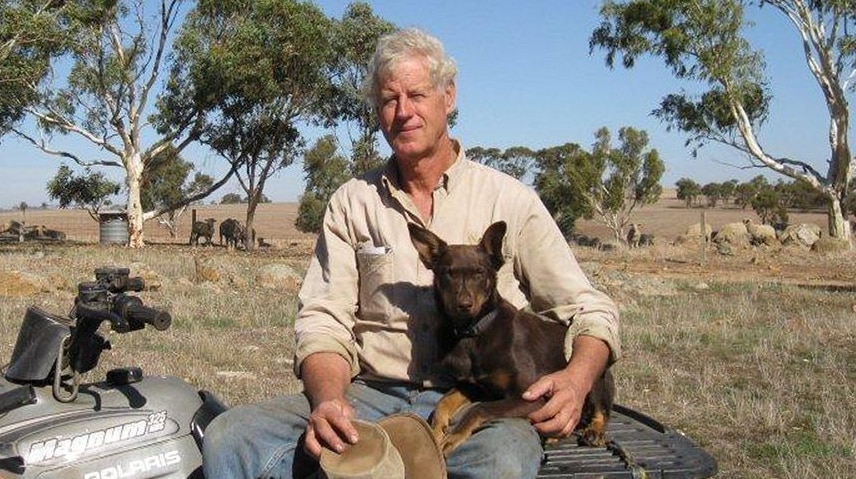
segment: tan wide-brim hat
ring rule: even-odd
[[[375,423],[357,420],[352,421],[361,439],[355,444],[348,446],[344,452],[339,454],[327,448],[323,448],[320,460],[322,475],[329,479],[446,479],[446,468],[443,455],[434,438],[429,425],[420,417],[413,414],[402,413],[386,417]]]

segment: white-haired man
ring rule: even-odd
[[[351,419],[375,420],[399,412],[411,412],[428,419],[438,400],[452,385],[436,367],[441,353],[437,339],[438,314],[433,296],[431,271],[423,267],[410,240],[407,224],[413,222],[426,226],[450,243],[473,243],[490,223],[503,219],[510,228],[503,249],[507,261],[499,273],[500,294],[519,307],[526,306],[568,326],[564,350],[569,364],[564,370],[540,378],[523,396],[530,400],[546,399],[545,405],[526,418],[505,418],[487,424],[446,458],[449,478],[535,477],[543,453],[541,436],[569,436],[580,419],[583,402],[594,381],[620,355],[617,308],[607,296],[593,288],[579,267],[554,221],[535,193],[515,179],[467,159],[462,145],[450,137],[447,118],[455,109],[457,67],[437,39],[419,29],[403,29],[380,40],[366,80],[365,96],[374,108],[393,155],[383,168],[347,182],[331,197],[311,263],[300,293],[296,332],[295,371],[303,381],[304,392],[230,410],[215,419],[206,432],[204,448],[205,478],[301,477],[312,470],[324,446],[339,452],[359,440]]]

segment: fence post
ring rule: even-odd
[[[197,215],[197,211],[194,207],[191,211],[191,220],[190,229],[191,231],[188,243],[190,246],[193,242],[192,240],[193,238],[193,228],[196,223]]]
[[[700,252],[701,264],[702,266],[706,264],[707,235],[706,232],[705,209],[703,208],[700,213],[700,246],[701,250]]]

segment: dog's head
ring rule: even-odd
[[[499,221],[489,226],[477,245],[449,245],[432,232],[416,224],[409,224],[410,236],[422,262],[434,272],[434,286],[438,307],[445,316],[450,319],[455,327],[463,327],[490,311],[495,306],[498,296],[496,290],[497,272],[503,263],[501,247],[507,227],[505,222]]]

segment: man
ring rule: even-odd
[[[487,424],[447,457],[449,478],[535,477],[543,451],[540,436],[559,437],[571,434],[580,417],[584,399],[596,378],[619,356],[618,314],[613,302],[592,287],[574,258],[555,223],[535,193],[515,179],[466,159],[463,146],[449,136],[447,117],[456,109],[456,66],[439,41],[418,29],[406,29],[381,38],[367,76],[365,92],[393,154],[386,167],[344,184],[330,199],[316,249],[300,293],[296,333],[295,370],[304,382],[304,394],[277,398],[262,404],[233,408],[214,420],[206,432],[204,451],[206,478],[301,477],[325,446],[339,452],[359,439],[350,419],[376,420],[393,413],[409,411],[428,419],[437,401],[449,387],[439,370],[435,329],[438,322],[432,289],[432,273],[423,267],[409,237],[407,222],[424,224],[449,243],[474,243],[490,223],[502,219],[510,226],[503,249],[507,261],[499,273],[500,294],[519,307],[528,305],[535,311],[568,325],[565,352],[570,361],[564,370],[542,377],[523,394],[526,400],[549,399],[528,418],[506,418]]]

